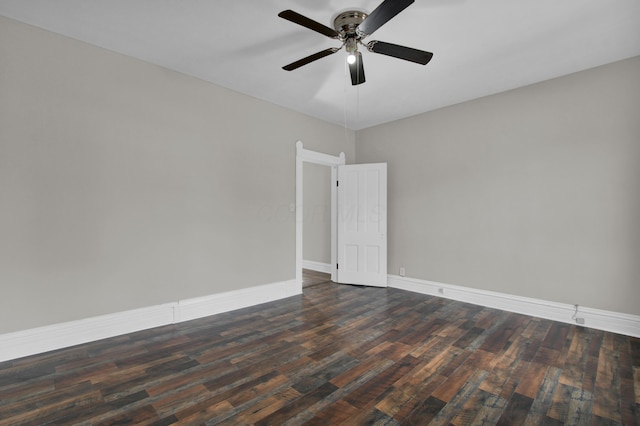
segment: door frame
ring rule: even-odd
[[[327,154],[310,150],[304,148],[302,141],[297,141],[296,146],[296,167],[295,171],[296,179],[296,267],[296,281],[302,290],[303,239],[303,222],[304,218],[303,211],[303,168],[304,162],[312,163],[331,167],[331,251],[331,277],[332,281],[337,282],[337,189],[334,182],[337,182],[337,166],[345,164],[345,155],[342,151],[338,156],[334,156]]]

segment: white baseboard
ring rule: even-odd
[[[575,311],[574,305],[548,301],[458,286],[424,280],[393,275],[388,275],[388,286],[418,293],[447,298],[459,301],[503,310],[538,317],[571,324],[577,324],[572,318]],[[586,319],[583,326],[640,338],[640,316],[602,310],[584,307],[580,307],[578,317]]]
[[[171,324],[174,318],[175,302],[94,317],[15,332],[0,335],[0,361],[4,361],[98,340],[124,334],[164,325]]]
[[[217,314],[293,296],[302,293],[301,284],[295,280],[264,285],[165,304],[137,309],[0,335],[0,362],[142,330]],[[573,305],[528,298],[411,278],[388,275],[388,286],[409,291],[441,297],[567,323],[576,324],[571,318],[574,312]],[[636,337],[640,337],[640,317],[632,315],[584,307],[580,307],[579,316],[585,319],[585,326],[593,328]]]
[[[301,285],[294,280],[284,282],[264,285],[237,290],[198,298],[190,299],[178,302],[178,308],[176,311],[176,322],[181,322],[252,306],[285,298],[302,293]]]
[[[302,260],[302,268],[319,272],[327,273],[331,274],[331,264],[313,261],[306,260]]]
[[[0,335],[0,362],[5,361],[125,334],[238,309],[293,296],[302,292],[301,283],[291,280],[283,282],[258,286],[197,298],[94,317],[15,332]]]

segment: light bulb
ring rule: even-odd
[[[354,64],[356,61],[356,56],[352,53],[347,56],[347,60],[348,64]]]

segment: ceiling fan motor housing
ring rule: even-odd
[[[334,20],[334,28],[339,33],[342,40],[346,40],[352,38],[359,40],[363,35],[357,31],[358,26],[367,18],[368,14],[364,12],[356,10],[351,10],[339,14]]]

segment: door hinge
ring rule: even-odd
[[[339,181],[336,181],[336,186],[339,187]]]
[[[336,264],[336,269],[339,269],[339,264]]]

